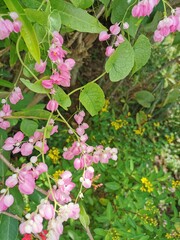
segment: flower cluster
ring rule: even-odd
[[[119,119],[118,120],[112,121],[111,124],[115,129],[116,130],[117,130],[123,127],[124,126],[125,126],[129,123],[125,120]]]
[[[141,181],[143,185],[140,189],[141,191],[145,192],[149,192],[149,193],[153,191],[153,185],[152,184],[147,178],[143,177],[142,179],[141,177]]]
[[[54,206],[47,200],[42,199],[40,204],[37,208],[37,211],[30,214],[27,214],[26,217],[27,220],[21,223],[19,227],[20,233],[24,235],[25,234],[38,234],[42,232],[43,231],[44,233],[43,226],[43,219],[48,220],[48,224],[47,229],[49,231],[45,231],[46,238],[43,239],[52,240],[59,240],[60,235],[63,233],[63,222],[67,221],[70,218],[75,220],[79,218],[80,209],[78,204],[71,203],[64,205],[59,208],[57,216],[56,217]]]
[[[10,105],[5,103],[6,104],[3,104],[2,110],[0,112],[0,128],[5,130],[10,127],[10,125],[9,121],[7,121],[3,118],[10,116],[11,116],[12,110],[10,109]]]
[[[12,188],[16,185],[18,184],[18,188],[21,193],[24,194],[29,195],[33,193],[35,188],[35,179],[36,181],[41,173],[47,172],[48,168],[46,164],[41,162],[36,166],[38,167],[33,167],[32,164],[33,163],[23,164],[20,170],[17,170],[18,173],[8,177],[6,180],[5,185],[10,188]]]
[[[34,146],[42,151],[43,148],[44,152],[45,154],[49,149],[45,141],[44,146],[43,145],[43,133],[41,132],[36,131],[33,136],[30,137],[28,141],[29,142],[23,142],[24,136],[24,134],[20,131],[19,131],[12,137],[8,137],[5,141],[5,143],[2,148],[7,151],[13,150],[12,153],[14,154],[19,152],[23,155],[21,156],[28,156],[32,154]]]
[[[51,94],[55,93],[54,85],[57,85],[65,87],[69,87],[71,78],[70,73],[75,64],[75,61],[71,58],[65,59],[67,53],[63,48],[62,46],[64,41],[62,36],[56,31],[52,34],[53,36],[52,43],[49,49],[48,54],[49,58],[56,67],[56,69],[53,69],[53,73],[48,80],[43,80],[42,83],[43,87],[47,89],[51,89]],[[46,67],[46,63],[41,60],[40,64],[36,63],[35,66],[36,71],[42,73],[45,71]]]
[[[11,12],[10,15],[11,19],[12,17],[13,22],[8,19],[6,19],[0,18],[0,40],[3,40],[9,37],[12,32],[18,33],[19,32],[20,32],[22,25],[22,24],[18,19],[17,21],[18,17],[18,14],[14,12]]]
[[[24,99],[20,88],[19,87],[15,87],[10,96],[9,99],[12,104],[15,104],[19,102],[19,101]]]
[[[75,141],[72,145],[72,146],[68,148],[64,148],[64,151],[63,155],[64,159],[71,160],[75,157],[76,157],[74,161],[74,166],[76,170],[80,169],[84,169],[85,170],[83,176],[80,180],[82,182],[83,186],[89,188],[91,185],[92,180],[94,172],[94,171],[93,167],[89,167],[94,163],[98,164],[97,163],[99,162],[104,163],[108,163],[110,159],[117,160],[117,149],[108,147],[105,148],[101,145],[94,147],[87,144],[86,143],[87,139],[88,141],[88,136],[85,132],[85,130],[89,127],[87,123],[83,123],[83,120],[85,115],[84,111],[82,111],[77,114],[75,114],[74,118],[78,125],[77,129],[76,127],[76,132],[79,136],[79,141]],[[71,130],[68,132],[72,133]]]
[[[149,16],[152,12],[154,8],[159,2],[159,0],[143,0],[141,1],[136,5],[133,7],[132,12],[132,16],[134,17],[138,17],[138,18],[140,17]]]
[[[180,8],[176,8],[175,11],[175,13],[168,17],[166,17],[158,23],[157,29],[154,33],[154,41],[157,42],[162,42],[166,36],[167,36],[171,33],[175,32],[176,31],[180,31]]]
[[[111,36],[112,35],[116,37],[115,41],[114,42],[114,46],[116,47],[117,47],[122,43],[124,42],[124,38],[122,34],[120,34],[121,29],[119,25],[119,23],[115,23],[114,25],[111,25],[109,29],[110,33],[110,35],[108,32],[104,31],[100,32],[99,37],[99,41],[104,41],[108,40]],[[105,55],[108,57],[112,55],[115,50],[115,48],[113,48],[113,46],[108,46],[106,49]],[[129,25],[126,21],[123,25],[123,29],[128,29],[129,27]]]
[[[57,185],[54,185],[52,191],[48,192],[50,193],[50,197],[49,197],[52,201],[55,200],[60,204],[63,205],[71,201],[71,199],[70,192],[74,189],[75,185],[72,181],[72,174],[69,170],[65,171],[60,175],[61,178],[57,181]]]

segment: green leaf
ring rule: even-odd
[[[66,110],[68,110],[68,107],[72,106],[71,105],[71,100],[69,96],[63,91],[63,89],[57,86],[55,89],[56,90],[56,94],[54,95],[54,99],[57,101],[60,106]]]
[[[110,1],[111,0],[100,0],[100,2],[102,2],[105,6],[106,7],[107,7]]]
[[[76,8],[77,7],[84,9],[88,8],[93,5],[94,1],[95,0],[70,0]]]
[[[147,115],[142,111],[141,111],[137,113],[136,116],[136,121],[139,126],[140,126],[147,122]]]
[[[139,18],[135,18],[131,15],[126,21],[128,22],[129,26],[130,27],[126,30],[125,30],[128,34],[134,38],[135,38],[136,35],[140,25],[143,19],[144,18],[137,19]]]
[[[12,194],[14,198],[14,202],[13,205],[7,210],[10,212],[21,217],[23,213],[24,208],[25,206],[23,198],[17,187],[15,185],[15,187],[10,189],[9,192],[10,190],[10,194]]]
[[[30,81],[23,78],[20,78],[21,81],[27,88],[36,93],[46,94],[50,91],[46,89],[42,86],[42,82],[44,79],[39,80],[34,83],[31,83]]]
[[[37,204],[41,203],[40,202],[44,197],[45,196],[36,190],[34,190],[33,194],[32,194],[28,196],[30,200]]]
[[[113,210],[112,206],[110,202],[108,202],[106,210],[108,220],[111,221],[111,220],[113,216]]]
[[[89,224],[90,224],[90,220],[88,215],[85,210],[83,206],[81,204],[80,209],[80,217],[79,218],[81,223],[84,227],[85,229],[88,228]]]
[[[16,238],[18,234],[18,220],[15,219],[11,217],[1,214],[0,219],[0,239],[3,240],[12,240],[16,239]]]
[[[96,115],[103,107],[105,103],[105,98],[103,90],[102,90],[98,84],[94,83],[89,83],[85,85],[83,90],[81,91],[79,99],[82,104],[91,115],[92,116]]]
[[[106,29],[97,19],[86,12],[86,11],[79,8],[77,8],[70,3],[67,2],[62,0],[50,0],[52,8],[52,9],[56,9],[60,12],[62,23],[63,24],[66,26],[78,31],[82,32],[99,33],[104,30],[106,30]]]
[[[107,231],[105,231],[105,230],[100,228],[96,228],[95,230],[94,228],[94,231],[97,235],[105,237],[104,236],[106,235]]]
[[[6,80],[0,79],[0,86],[9,88],[13,88],[14,86],[14,84]]]
[[[180,95],[180,89],[176,88],[175,89],[171,89],[171,91],[169,91],[167,96],[164,102],[163,106],[167,105],[167,104],[176,102],[178,98]]]
[[[22,23],[22,25],[21,34],[23,38],[30,53],[37,62],[40,62],[40,51],[38,41],[34,30],[23,9],[18,0],[4,0],[5,3],[10,11],[18,13],[19,17],[19,19]]]
[[[28,8],[27,8],[23,10],[25,11],[25,12],[30,21],[35,22],[45,27],[46,25],[47,27],[48,17],[48,13],[47,13],[43,11],[39,11],[34,9]]]
[[[135,98],[139,104],[146,108],[149,108],[151,104],[155,99],[153,95],[149,91],[143,90],[142,91],[136,92],[135,97]]]
[[[47,120],[49,118],[50,112],[49,112],[45,110],[23,110],[25,111],[13,112],[12,116],[14,116],[11,118],[20,118],[24,119],[22,118],[38,119]]]
[[[110,79],[112,82],[116,82],[125,78],[130,72],[134,64],[134,52],[132,47],[130,43],[126,40],[121,44],[120,44],[113,54],[110,57],[106,63],[105,68],[106,70],[109,74]]]
[[[32,136],[37,129],[38,127],[38,123],[32,120],[27,119],[23,119],[20,126],[21,131],[27,136],[29,137]]]
[[[53,10],[49,16],[49,23],[51,32],[58,31],[59,33],[61,26],[61,16],[59,11],[57,10]]]
[[[111,22],[113,23],[121,21],[124,16],[125,13],[128,7],[128,2],[123,0],[114,0],[112,4]]]
[[[151,45],[148,38],[146,36],[142,35],[140,35],[135,43],[134,47],[135,57],[135,61],[134,66],[132,71],[132,75],[133,74],[143,67],[148,61],[150,57],[151,53]]]
[[[119,184],[116,182],[108,182],[104,184],[106,185],[105,186],[109,189],[115,191],[120,189],[120,184]]]

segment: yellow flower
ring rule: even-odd
[[[57,170],[53,175],[54,180],[57,181],[59,181],[57,180],[61,177],[59,176],[65,171],[61,170]]]
[[[141,135],[142,136],[144,134],[145,128],[141,128],[133,130],[136,135]]]
[[[131,115],[131,113],[129,111],[127,115],[129,118]]]
[[[159,127],[160,125],[160,123],[159,122],[155,122],[153,123],[154,127]]]
[[[111,123],[111,127],[112,125],[115,129],[116,130],[117,130],[123,127],[124,126],[125,126],[129,123],[125,120],[117,119],[119,120],[112,121]]]
[[[101,111],[104,112],[108,112],[109,104],[110,106],[110,102],[107,98],[105,101],[105,104]]]
[[[54,164],[57,164],[60,158],[60,154],[59,156],[60,153],[58,149],[59,148],[54,147],[53,146],[51,150],[50,148],[48,155]]]
[[[169,135],[165,135],[166,138],[169,144],[173,142],[174,140],[175,139],[173,134]]]
[[[145,192],[149,192],[149,193],[153,191],[153,185],[152,184],[147,178],[143,177],[142,179],[141,177],[141,181],[143,185],[140,189],[141,191]]]
[[[172,187],[175,188],[179,187],[180,185],[180,181],[178,180],[173,180],[172,183]]]

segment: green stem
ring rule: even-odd
[[[47,0],[43,0],[41,4],[37,10],[38,12],[40,10],[46,1]]]
[[[35,75],[26,65],[23,61],[20,55],[19,47],[20,39],[21,41],[21,36],[20,36],[17,41],[16,47],[16,51],[19,59],[21,63],[27,70],[28,72],[29,70],[29,72],[36,80],[37,82],[39,80]]]
[[[83,89],[85,87],[83,86],[78,88],[77,88],[73,90],[73,91],[68,94],[68,96],[69,96],[78,91]],[[101,78],[107,73],[105,72],[102,73],[102,74],[95,79],[91,81],[90,82],[90,83],[94,83],[95,82]]]
[[[166,4],[164,0],[162,0],[164,9],[164,17],[168,17],[167,16]]]

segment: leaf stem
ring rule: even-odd
[[[37,82],[39,80],[35,75],[27,66],[23,61],[20,55],[19,47],[20,39],[21,41],[21,37],[20,35],[17,41],[16,47],[16,51],[19,59],[21,63],[26,69],[28,72],[29,70],[29,72],[36,80]]]
[[[107,73],[105,72],[102,73],[102,74],[93,80],[88,83],[93,83],[100,79],[101,78]],[[69,96],[78,91],[83,89],[85,87],[83,86],[78,88],[77,88],[70,92],[68,95]]]

